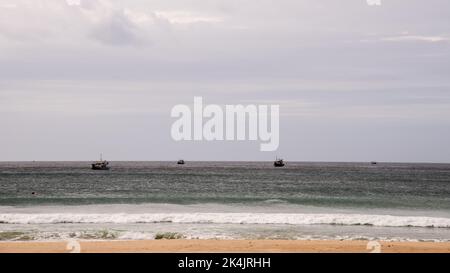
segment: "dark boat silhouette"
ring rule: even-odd
[[[372,161],[371,164],[372,165],[376,165],[379,164],[375,161]]]
[[[277,158],[274,162],[274,167],[284,167],[285,165],[284,161],[282,160],[284,159],[279,159]]]
[[[109,165],[109,162],[105,160],[102,159],[102,154],[100,157],[100,160],[95,162],[92,164],[91,165],[92,170],[108,170],[111,168],[107,165]]]
[[[182,160],[178,160],[177,164],[180,165],[184,165],[185,163],[185,161],[181,159]]]

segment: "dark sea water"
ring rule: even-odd
[[[414,240],[450,241],[450,164],[334,163],[289,162],[285,168],[274,168],[271,162],[189,162],[185,165],[178,165],[174,162],[111,162],[109,171],[90,171],[90,162],[1,162],[0,167],[0,240],[34,240],[63,239],[69,237],[109,239],[113,238],[128,239],[153,238],[156,233],[167,232],[177,232],[188,238],[274,238],[305,239],[316,238]]]

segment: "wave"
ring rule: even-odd
[[[245,240],[264,239],[271,240],[275,239],[294,240],[341,240],[352,241],[356,240],[361,241],[412,242],[450,242],[449,238],[411,238],[403,236],[384,236],[372,235],[372,236],[353,234],[349,235],[325,234],[307,235],[309,234],[284,234],[280,235],[255,233],[248,234],[230,233],[226,231],[218,232],[217,230],[211,231],[206,230],[201,232],[187,231],[182,233],[174,232],[181,235],[183,239],[211,239],[215,240],[219,239],[232,240]],[[84,240],[154,240],[157,235],[166,232],[144,231],[129,231],[110,229],[104,229],[100,230],[56,231],[36,231],[36,230],[0,232],[0,241],[39,241]]]
[[[302,225],[361,225],[387,227],[423,227],[450,228],[450,218],[444,218],[409,216],[375,215],[357,214],[310,214],[278,213],[154,213],[132,214],[119,213],[115,214],[97,214],[59,213],[37,214],[18,214],[6,213],[0,215],[0,223],[7,224],[51,224],[74,223],[106,223],[121,224],[144,223],[202,223],[225,224],[279,224]]]

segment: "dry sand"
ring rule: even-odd
[[[240,253],[255,253],[259,252],[268,253],[323,253],[327,252],[338,253],[367,253],[371,251],[367,247],[368,241],[314,241],[292,240],[137,240],[133,241],[79,241],[80,247],[82,253],[171,253],[175,252],[182,253],[202,252],[205,253],[231,253],[235,252]],[[427,242],[380,242],[380,251],[383,253],[450,253],[450,242],[441,243]],[[67,246],[67,242],[61,241],[57,242],[0,242],[0,253],[68,253]]]

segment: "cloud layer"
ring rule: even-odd
[[[381,6],[369,6],[365,0],[309,0],[289,1],[193,0],[187,1],[145,0],[0,0],[0,124],[7,134],[0,135],[1,160],[54,159],[86,159],[99,153],[92,139],[110,138],[102,149],[119,159],[160,159],[161,155],[178,158],[178,151],[196,151],[197,159],[210,159],[209,151],[216,149],[217,159],[269,159],[273,155],[258,154],[251,144],[183,144],[171,142],[169,113],[172,105],[190,103],[195,94],[214,104],[237,103],[280,103],[283,129],[279,155],[298,160],[450,161],[450,149],[444,140],[449,136],[450,112],[450,2],[443,0],[421,1],[415,0],[382,1]],[[61,154],[55,143],[63,144],[62,139],[72,139],[74,156]],[[99,117],[119,121],[95,125],[94,120]],[[138,148],[146,146],[162,149],[154,154]],[[58,140],[44,137],[51,130]],[[53,124],[61,125],[62,131],[54,131]],[[136,138],[132,132],[148,137]]]

